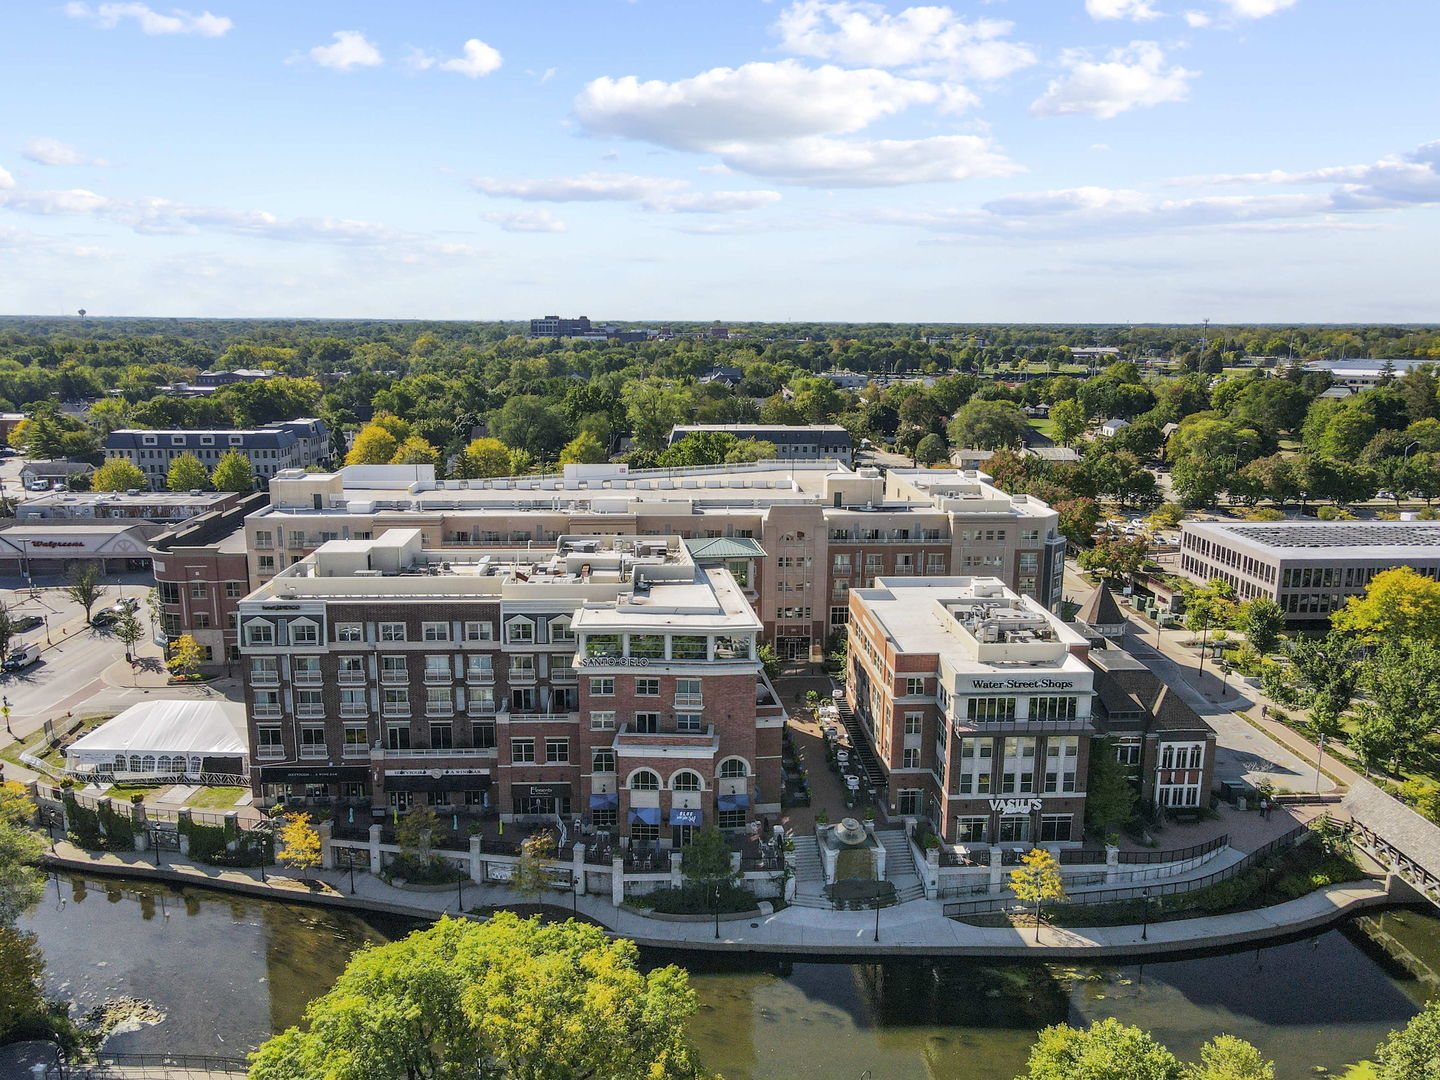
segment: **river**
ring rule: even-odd
[[[1300,940],[1245,951],[1125,965],[983,964],[965,961],[865,964],[777,962],[751,956],[647,953],[646,963],[679,963],[689,969],[703,1005],[691,1032],[707,1066],[731,1080],[850,1080],[868,1069],[877,1080],[1000,1080],[1017,1075],[1037,1029],[1055,1022],[1082,1023],[1108,1015],[1151,1030],[1182,1057],[1192,1057],[1203,1040],[1222,1030],[1250,1039],[1277,1063],[1280,1080],[1296,1080],[1367,1057],[1386,1032],[1404,1023],[1428,997],[1440,994],[1440,917],[1399,909]],[[150,1000],[166,1015],[160,1024],[114,1035],[107,1045],[113,1051],[236,1055],[298,1020],[306,1001],[327,989],[354,948],[402,935],[417,925],[403,920],[363,919],[331,910],[111,879],[52,876],[45,900],[22,921],[41,938],[51,990],[87,1008],[118,995]]]

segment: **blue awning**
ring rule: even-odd
[[[750,805],[749,795],[745,792],[739,792],[729,795],[720,795],[718,799],[718,808],[722,811],[731,811],[745,809]]]
[[[609,794],[595,793],[590,796],[589,804],[590,810],[612,810],[618,808],[618,794]]]
[[[673,826],[700,826],[703,822],[703,811],[699,809],[686,809],[672,808],[669,815],[669,823]]]
[[[660,825],[661,814],[659,807],[632,807],[629,811],[629,823],[633,824]]]

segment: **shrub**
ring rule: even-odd
[[[627,902],[648,901],[641,906],[647,906],[660,913],[673,914],[712,914],[716,909],[716,887],[708,884],[687,883],[677,888],[658,889],[647,895]],[[750,890],[734,883],[721,883],[719,887],[719,910],[723,913],[745,912],[753,910],[756,905],[756,897]]]
[[[403,853],[395,856],[387,864],[385,873],[388,878],[399,877],[412,884],[422,885],[454,883],[467,877],[453,862],[437,855],[421,856]]]

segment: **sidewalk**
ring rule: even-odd
[[[711,922],[684,923],[655,920],[613,907],[605,898],[557,894],[548,905],[561,913],[568,908],[641,945],[662,948],[851,956],[884,955],[1093,958],[1183,951],[1246,943],[1317,928],[1356,910],[1391,902],[1383,885],[1370,881],[1327,887],[1298,900],[1256,911],[1139,926],[1092,928],[1042,928],[1038,943],[1032,929],[976,927],[945,918],[938,903],[920,900],[881,910],[874,912],[837,912],[795,907],[751,920],[722,921],[717,939]],[[267,872],[268,882],[261,883],[258,870],[227,869],[178,863],[163,853],[157,870],[154,853],[90,853],[61,840],[47,862],[53,867],[218,888],[286,902],[303,902],[422,918],[459,913],[457,891],[415,893],[389,886],[366,872],[354,875],[355,895],[349,894],[349,872],[317,872],[335,891],[316,891],[287,876]],[[464,909],[532,905],[534,901],[505,886],[463,883]]]

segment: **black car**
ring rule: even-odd
[[[35,628],[41,626],[43,621],[41,617],[33,615],[27,615],[15,619],[12,625],[13,630],[19,632],[24,632]]]

